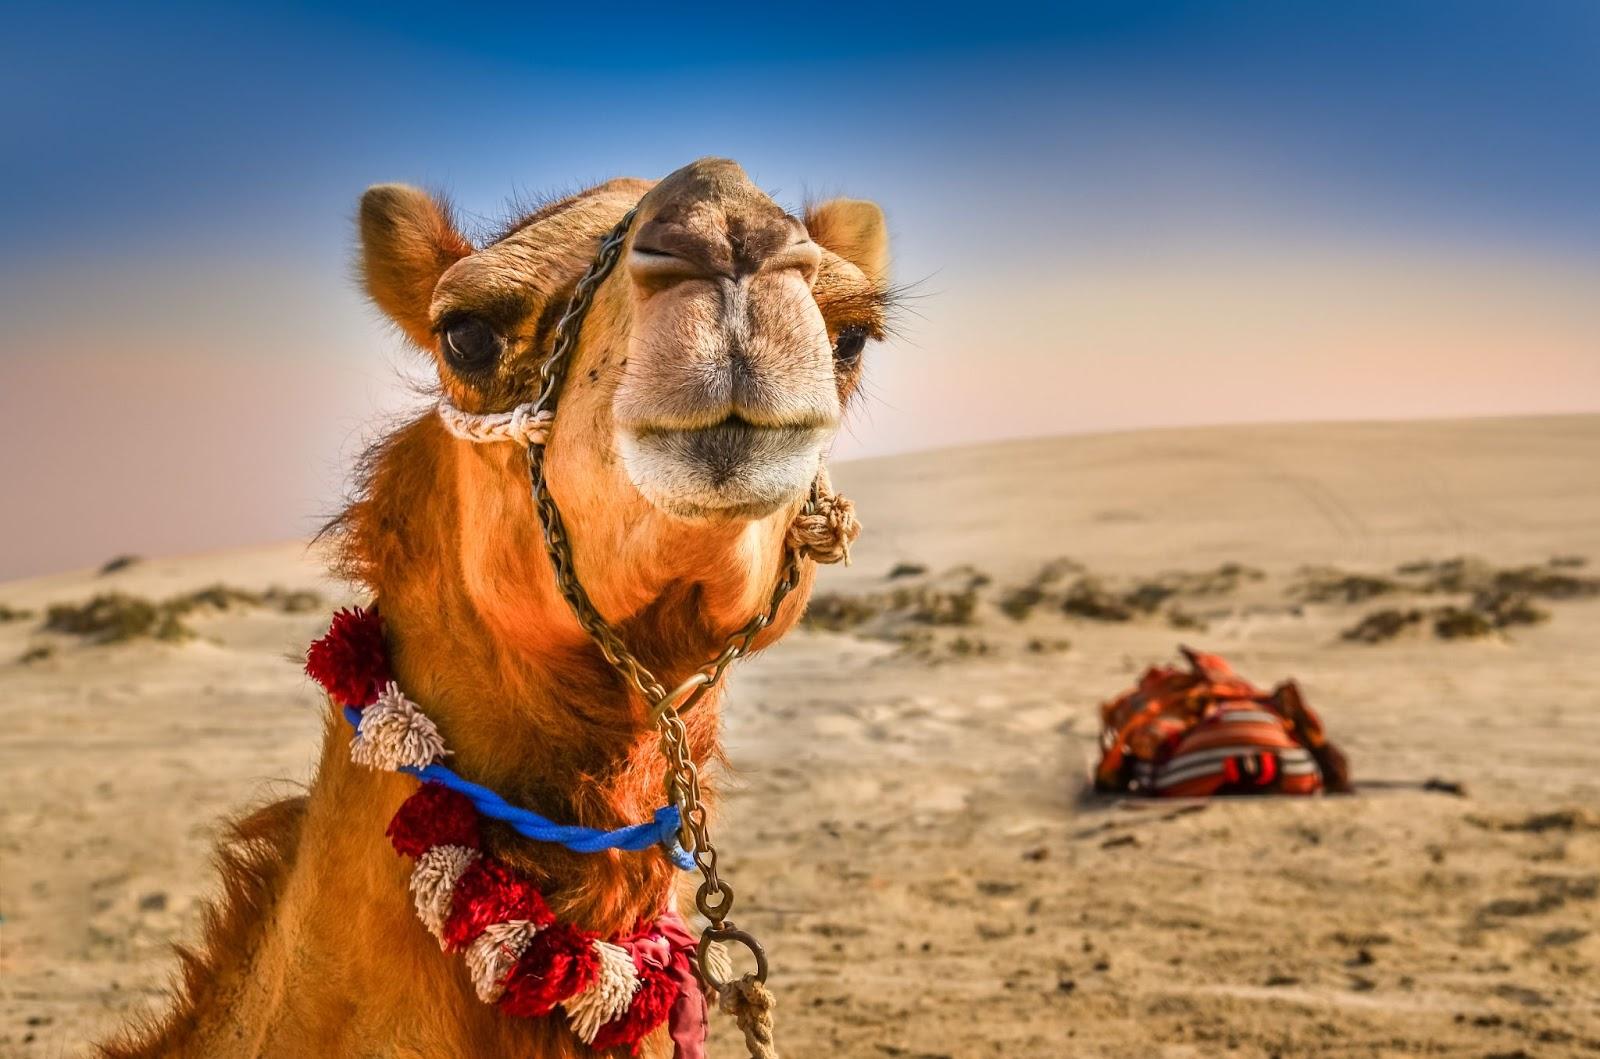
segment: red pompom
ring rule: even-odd
[[[481,845],[478,814],[469,798],[438,783],[428,781],[404,802],[391,820],[386,832],[397,852],[408,857],[416,858],[435,845],[454,845],[477,849]]]
[[[462,875],[454,888],[451,914],[444,927],[442,941],[447,949],[458,950],[468,945],[490,925],[515,920],[529,920],[542,927],[554,922],[554,918],[537,889],[502,863],[490,857],[479,857]]]
[[[556,1005],[587,988],[598,974],[598,958],[592,946],[592,936],[563,921],[540,930],[508,976],[499,1006],[507,1014],[519,1017],[541,1017],[550,1013]]]
[[[380,617],[376,605],[366,611],[359,607],[336,611],[327,634],[311,644],[307,652],[306,672],[323,687],[337,703],[361,709],[375,702],[385,685],[392,680]]]
[[[602,1052],[612,1048],[626,1047],[631,1054],[636,1054],[641,1040],[666,1020],[679,993],[679,984],[668,969],[644,963],[639,968],[639,988],[626,1011],[618,1018],[601,1026],[592,1045],[595,1050]]]

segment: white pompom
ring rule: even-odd
[[[437,726],[391,681],[383,690],[377,701],[363,710],[351,748],[351,758],[357,764],[384,771],[394,771],[403,766],[422,768],[448,755]]]
[[[587,989],[563,1002],[573,1031],[586,1044],[593,1042],[600,1028],[626,1011],[639,987],[638,971],[629,952],[622,947],[596,939],[592,944],[598,959],[598,970],[593,981]]]
[[[450,915],[454,889],[461,876],[479,856],[478,851],[467,847],[452,845],[437,845],[429,848],[417,859],[409,883],[418,916],[431,934],[442,941],[444,926]]]
[[[507,976],[513,966],[526,949],[539,929],[538,925],[528,920],[515,920],[491,925],[469,946],[464,957],[478,997],[485,1003],[495,1003],[503,993]]]

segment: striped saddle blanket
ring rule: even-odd
[[[1182,648],[1188,667],[1157,666],[1149,669],[1134,689],[1102,706],[1102,754],[1095,779],[1097,789],[1176,797],[1198,797],[1227,794],[1347,792],[1351,786],[1345,757],[1327,740],[1321,721],[1304,701],[1296,683],[1287,680],[1268,694],[1243,679],[1220,657]]]

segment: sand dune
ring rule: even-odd
[[[1575,1056],[1600,1054],[1600,603],[1585,587],[1600,570],[1600,416],[1545,419],[1225,428],[1050,439],[851,463],[835,471],[868,526],[851,569],[824,571],[812,626],[737,672],[726,723],[736,775],[719,838],[746,924],[769,944],[789,1056]],[[343,596],[300,545],[0,584],[0,605],[33,614],[0,623],[0,759],[9,792],[0,805],[0,1054],[44,1058],[80,1054],[93,1036],[160,999],[171,941],[193,933],[216,818],[265,792],[308,778],[324,707],[291,661]],[[1082,779],[1097,738],[1097,706],[1184,641],[1221,652],[1261,684],[1296,675],[1368,787],[1356,798],[1173,805],[1085,797]],[[195,639],[96,645],[38,628],[49,606],[112,590],[160,601],[218,582],[258,592],[274,585],[319,592],[323,607],[193,603],[181,615]],[[1544,619],[1442,640],[1438,616],[1448,607],[1487,615],[1493,586],[1506,586]],[[1376,610],[1418,615],[1382,644],[1351,643],[1340,635]],[[1404,563],[1476,556],[1451,579]],[[736,1055],[732,1033],[718,1025],[713,1055]],[[1423,788],[1430,777],[1465,785],[1461,795]]]

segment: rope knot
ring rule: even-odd
[[[802,513],[793,520],[788,531],[788,543],[818,563],[830,564],[842,562],[847,566],[850,561],[850,545],[860,534],[861,526],[854,513],[854,505],[849,499],[839,494],[820,490],[811,511]]]
[[[512,439],[524,444],[544,444],[548,430],[554,415],[544,410],[535,411],[532,405],[524,403],[517,406],[512,410],[507,430]]]
[[[719,1009],[726,1014],[732,1015],[743,1034],[751,1059],[779,1059],[774,1040],[773,1009],[776,1000],[770,990],[751,973],[738,980],[724,985],[717,995]]]

